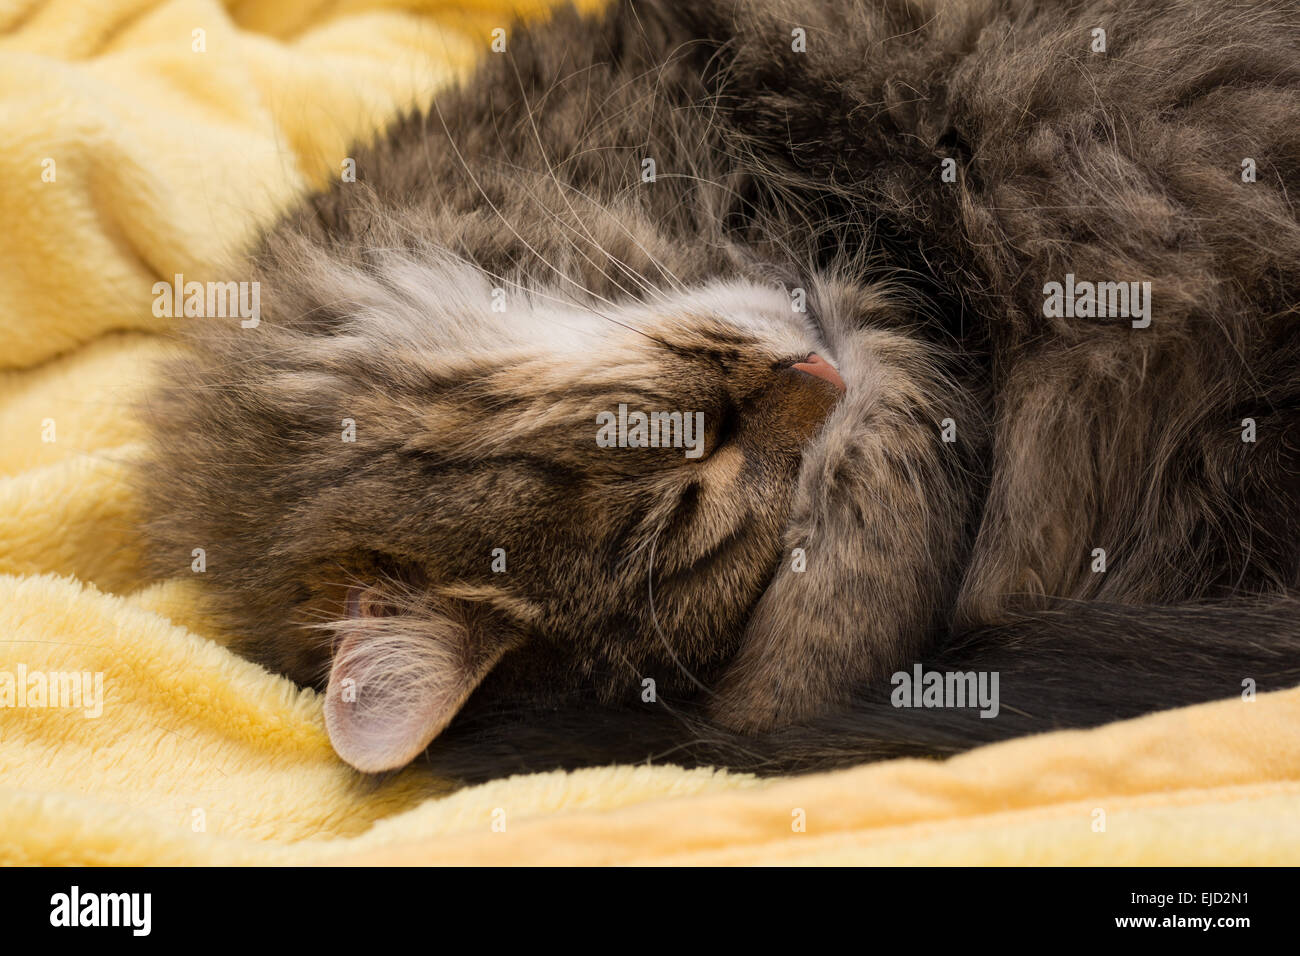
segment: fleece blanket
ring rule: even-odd
[[[380,780],[363,779],[334,757],[324,731],[320,698],[229,653],[218,627],[195,612],[194,581],[144,586],[126,468],[141,438],[131,412],[163,347],[149,289],[177,273],[206,275],[298,196],[340,173],[347,148],[466,69],[514,14],[545,15],[516,0],[0,0],[0,489],[0,862],[32,864],[719,863],[1300,863],[1300,690],[1219,702],[1083,732],[1058,733],[989,747],[946,761],[899,761],[817,776],[772,780],[668,766],[626,766],[513,778],[458,791],[416,766]]]

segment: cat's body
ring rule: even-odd
[[[1300,301],[1300,224],[1288,193],[1300,170],[1300,5],[969,3],[755,3],[617,4],[607,16],[517,29],[474,79],[357,156],[358,179],[313,198],[266,237],[253,259],[266,315],[257,329],[205,321],[153,404],[159,452],[144,470],[159,572],[186,570],[193,547],[208,553],[204,586],[254,658],[305,683],[328,684],[327,713],[339,753],[364,770],[401,765],[437,736],[431,760],[462,776],[649,756],[767,770],[807,769],[902,753],[940,753],[1052,726],[1083,726],[1181,703],[1300,682]],[[926,668],[1000,673],[1001,715],[891,707],[891,673]],[[597,415],[619,408],[704,414],[704,453],[598,446]],[[1047,283],[1150,282],[1145,314],[1089,317],[1045,305]]]

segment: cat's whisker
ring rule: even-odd
[[[627,235],[637,247],[675,288],[677,292],[684,293],[688,291],[686,284],[646,247],[626,225],[617,217],[613,217],[613,223]],[[595,202],[588,194],[573,184],[557,181],[557,185],[563,190],[571,191],[590,202]]]
[[[526,239],[493,201],[465,159],[456,143],[436,97],[432,103],[432,109],[437,115],[445,133],[448,143],[469,180],[490,209],[520,242],[526,248],[544,265],[562,280],[582,290],[585,294],[614,308],[615,303],[596,293],[550,261]]]
[[[582,224],[582,220],[565,193],[541,138],[517,65],[512,60],[511,65],[520,93],[523,107],[548,176],[557,188],[557,192],[592,244],[627,275],[640,285],[644,291],[653,296],[661,297],[657,291],[618,259],[608,252]],[[552,217],[557,224],[568,230],[573,230],[559,215],[548,209],[542,203],[540,197],[534,197],[537,206]],[[608,274],[586,255],[574,241],[570,240],[570,244],[579,254],[608,278]],[[626,293],[622,286],[610,278],[612,282]]]
[[[630,290],[624,286],[589,255],[568,235],[578,231],[557,213],[544,205],[538,197],[532,197],[538,209],[565,232],[560,234],[574,251],[630,300],[639,298]],[[665,298],[662,294],[619,260],[598,244],[588,231],[592,246],[641,287],[643,291],[653,298],[661,300]],[[577,215],[570,205],[570,209]]]
[[[685,666],[664,633],[658,619],[654,596],[654,559],[658,538],[663,525],[650,540],[647,576],[647,594],[652,623],[656,634],[670,658],[681,673],[701,692],[711,696],[714,692],[699,680],[690,669]]]

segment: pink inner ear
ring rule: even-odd
[[[505,641],[497,642],[495,652],[470,653],[469,642],[482,640],[482,635],[471,635],[464,625],[440,614],[413,616],[367,617],[366,595],[357,596],[357,617],[352,614],[353,594],[348,594],[349,621],[336,648],[324,703],[326,729],[336,752],[348,763],[364,772],[378,772],[404,766],[420,754],[449,723],[472,692],[508,647]]]
[[[350,619],[356,619],[362,616],[360,603],[360,599],[363,589],[354,585],[348,589],[346,601],[346,616]]]
[[[353,586],[348,589],[346,600],[346,615],[349,619],[370,618],[391,616],[396,613],[392,606],[384,601],[383,594],[379,589],[374,587],[364,588],[357,586]]]
[[[371,663],[361,645],[367,641],[366,635],[353,633],[344,638],[337,648],[324,703],[326,727],[334,749],[346,762],[364,772],[378,772],[403,766],[420,754],[451,719],[455,711],[446,707],[445,698],[434,686],[423,688],[398,676],[389,676],[376,669],[377,660]],[[414,668],[422,666],[413,659],[401,666]]]

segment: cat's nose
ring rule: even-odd
[[[802,362],[792,364],[792,368],[826,381],[833,385],[841,392],[845,391],[846,387],[837,370],[826,360],[815,353],[810,353],[807,359]]]

